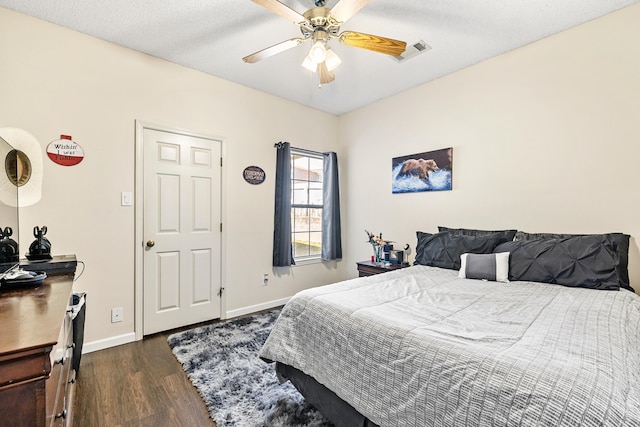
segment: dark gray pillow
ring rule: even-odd
[[[483,230],[475,229],[455,228],[451,228],[442,226],[438,226],[439,232],[448,232],[455,235],[482,236],[493,235],[497,234],[500,235],[506,239],[506,241],[510,241],[514,240],[517,230]]]
[[[505,237],[496,235],[478,236],[456,235],[445,232],[433,234],[425,233],[417,231],[418,242],[416,248],[416,256],[414,264],[438,267],[442,268],[459,270],[461,265],[460,256],[465,253],[492,253],[498,244],[505,242]]]
[[[630,236],[622,233],[593,234],[589,235],[545,233],[530,233],[519,231],[515,235],[514,240],[518,241],[527,240],[556,239],[560,239],[572,237],[591,236],[600,236],[604,242],[611,243],[614,247],[615,252],[617,252],[618,258],[616,269],[620,286],[633,292],[635,292],[630,283],[628,269],[628,257]]]
[[[414,265],[421,265],[421,262],[427,258],[425,253],[427,249],[428,238],[434,235],[432,233],[428,233],[417,231],[416,233],[417,237],[416,254],[415,258]]]
[[[599,236],[576,236],[558,239],[521,240],[503,243],[497,246],[494,252],[510,252],[509,273],[509,280],[519,280],[558,284],[566,286],[579,287],[606,290],[619,290],[620,286],[616,269],[618,257],[613,244],[603,239]]]

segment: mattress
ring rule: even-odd
[[[393,272],[351,280],[300,292],[285,306],[260,354],[263,359],[289,365],[311,376],[370,420],[381,426],[486,426],[493,425],[640,426],[640,297],[628,291],[604,291],[530,282],[492,282],[457,278],[458,271],[422,266],[414,266]]]

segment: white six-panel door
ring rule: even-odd
[[[144,249],[143,264],[143,322],[145,335],[220,317],[221,257],[221,165],[221,142],[214,140],[149,129],[143,131],[144,159],[144,210],[143,241]]]

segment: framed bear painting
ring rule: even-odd
[[[452,189],[452,147],[438,150],[398,157],[392,159],[392,193],[408,193],[430,191],[443,191]]]

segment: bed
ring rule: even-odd
[[[276,364],[280,378],[289,380],[336,425],[389,426],[640,426],[640,298],[630,290],[624,252],[628,250],[628,236],[619,233],[591,236],[544,235],[498,236],[493,232],[446,229],[437,233],[418,233],[417,265],[387,273],[345,281],[300,292],[285,306],[259,356]],[[505,268],[503,253],[509,254]]]

